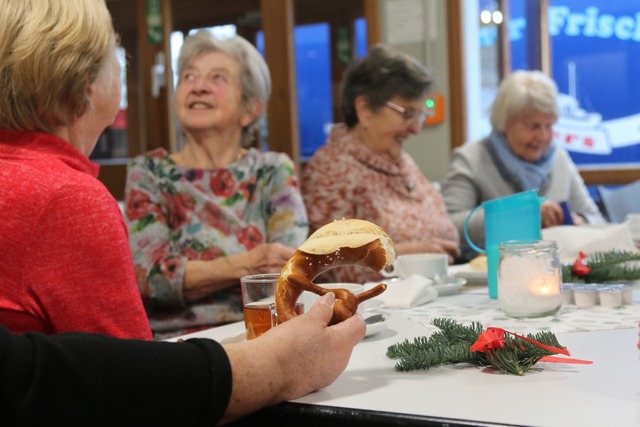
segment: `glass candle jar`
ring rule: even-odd
[[[505,314],[516,318],[541,317],[555,314],[561,306],[562,300],[561,286],[562,282],[562,274],[556,241],[533,240],[514,241],[503,241],[499,246],[498,289],[498,303]]]

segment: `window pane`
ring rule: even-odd
[[[306,160],[325,142],[327,135],[327,130],[333,121],[331,86],[330,36],[328,23],[295,26],[296,77],[297,85],[298,121],[301,160]]]
[[[548,15],[549,32],[551,39],[551,52],[552,76],[557,83],[560,93],[561,115],[555,127],[556,138],[570,153],[574,161],[582,167],[587,166],[610,168],[640,162],[640,82],[636,74],[640,67],[640,22],[637,17],[640,12],[640,3],[626,0],[551,0]],[[513,61],[511,69],[526,68],[526,63],[518,59],[524,50],[524,31],[510,31]],[[521,0],[511,2],[511,21],[526,23]]]
[[[511,47],[511,69],[531,69],[528,63],[527,52],[528,38],[526,24],[527,24],[525,8],[525,4],[526,0],[509,0],[509,9],[510,15],[508,31]]]
[[[325,23],[296,26],[294,32],[296,77],[297,89],[298,125],[301,161],[306,161],[324,143],[328,134],[328,130],[333,121],[331,89],[330,44],[329,24]],[[264,34],[260,31],[257,35],[257,46],[260,51],[264,52]]]
[[[480,51],[481,86],[480,107],[482,114],[481,124],[479,126],[480,132],[483,136],[489,133],[491,129],[489,121],[489,110],[496,94],[500,79],[500,45],[498,35],[499,26],[502,21],[499,20],[500,15],[494,15],[499,11],[497,2],[490,0],[479,0],[478,7],[479,16],[477,18],[479,25],[478,31]],[[498,18],[498,23],[495,18]]]
[[[640,26],[636,16],[640,11],[640,4],[634,1],[622,0],[609,0],[589,1],[565,0],[551,2],[549,13],[549,32],[552,37],[553,67],[553,77],[558,83],[561,92],[565,94],[562,119],[559,124],[560,139],[571,152],[572,156],[578,164],[610,163],[617,164],[640,161],[640,82],[637,77],[640,69]]]
[[[126,53],[124,48],[118,46],[116,53],[121,66],[121,75],[122,87],[120,107],[113,124],[105,129],[99,138],[95,148],[89,157],[93,160],[119,159],[128,157],[128,140],[127,131],[128,127],[127,120],[127,80],[126,76],[127,66]]]
[[[367,33],[366,18],[357,18],[355,21],[355,38],[356,42],[355,57],[360,58],[366,56],[368,50],[367,43]]]

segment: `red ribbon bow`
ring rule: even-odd
[[[579,252],[579,256],[578,257],[575,261],[573,265],[572,271],[573,275],[578,276],[582,276],[587,275],[590,271],[591,273],[591,268],[584,264],[583,260],[587,258],[586,254],[582,252]]]
[[[480,334],[477,340],[470,348],[471,351],[484,352],[504,347],[504,339],[505,333],[509,334],[524,340],[548,351],[569,356],[570,354],[568,350],[561,348],[546,345],[528,338],[505,330],[500,328],[490,327]],[[548,362],[568,363],[577,364],[591,364],[594,362],[578,359],[568,358],[564,358],[553,356],[545,356],[539,361]]]

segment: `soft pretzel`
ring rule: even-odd
[[[303,291],[309,291],[319,295],[329,292],[335,292],[334,314],[330,324],[338,323],[352,316],[357,311],[359,303],[383,293],[388,285],[380,284],[362,293],[355,295],[346,289],[334,289],[328,290],[316,285],[312,281],[320,274],[332,268],[347,265],[360,265],[377,272],[381,271],[385,266],[393,264],[395,256],[392,240],[382,228],[370,222],[356,219],[343,219],[334,221],[317,230],[297,250],[285,265],[280,275],[276,295],[276,309],[279,322],[284,322],[296,316],[294,309],[297,301]]]

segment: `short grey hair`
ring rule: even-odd
[[[260,101],[265,107],[262,113],[255,118],[253,122],[243,129],[243,146],[251,145],[254,138],[258,135],[261,124],[271,92],[271,81],[270,72],[264,59],[257,49],[248,41],[240,36],[221,39],[214,36],[210,31],[202,30],[186,38],[180,52],[177,65],[179,83],[184,70],[195,57],[203,53],[214,52],[220,52],[229,56],[238,62],[241,70],[240,81],[242,97],[242,101],[247,108],[251,107],[252,102]]]
[[[508,122],[513,118],[534,112],[541,112],[552,116],[557,120],[559,115],[558,96],[558,90],[554,81],[543,72],[536,70],[527,71],[523,70],[517,70],[508,75],[501,83],[491,109],[491,124],[494,130],[503,132]]]
[[[365,96],[368,100],[370,108],[374,111],[384,107],[385,103],[396,96],[408,100],[417,99],[428,93],[434,82],[431,72],[415,58],[409,55],[385,45],[380,44],[373,47],[369,52],[366,57],[352,61],[346,70],[343,79],[341,91],[341,108],[346,126],[351,129],[358,123],[358,119],[355,106],[356,97]]]

